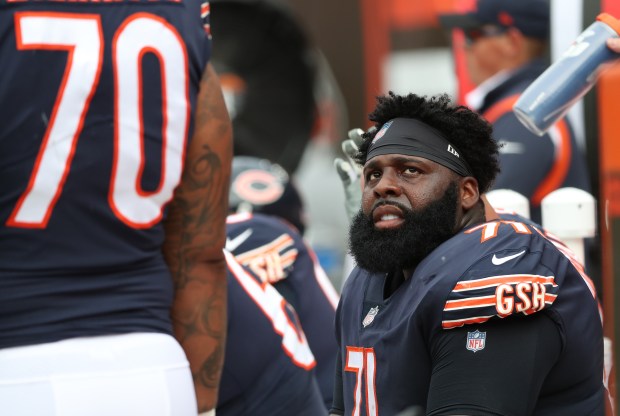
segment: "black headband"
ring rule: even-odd
[[[416,119],[406,118],[396,118],[385,123],[376,134],[368,150],[366,161],[378,155],[393,154],[402,154],[426,158],[442,165],[452,170],[461,176],[474,176],[467,162],[460,156],[460,152],[447,140],[443,134],[434,128]]]

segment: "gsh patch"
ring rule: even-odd
[[[379,306],[375,306],[369,310],[366,316],[362,321],[363,327],[365,327],[371,324],[374,320],[374,319],[378,312],[379,308]]]
[[[481,350],[485,348],[486,340],[486,332],[481,332],[477,329],[476,331],[467,333],[467,341],[466,346],[467,350],[473,351],[474,353]]]

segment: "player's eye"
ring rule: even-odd
[[[374,180],[375,179],[379,179],[381,176],[381,172],[374,170],[376,171],[369,171],[366,175],[365,179],[368,181]]]

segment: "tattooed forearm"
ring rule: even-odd
[[[185,351],[192,371],[200,412],[215,407],[225,348],[226,322],[226,266],[223,253],[232,152],[232,132],[217,78],[210,67],[203,77],[197,103],[194,134],[189,144],[183,176],[169,207],[165,223],[166,235],[164,255],[169,266],[175,287],[175,296],[172,312],[172,317],[175,334]]]
[[[221,343],[218,347],[207,359],[203,364],[199,371],[193,374],[194,384],[201,385],[210,388],[217,388],[219,383],[221,370],[221,364],[224,359],[225,344]]]
[[[221,322],[226,318],[225,314],[226,308],[226,287],[218,282],[208,281],[201,281],[195,278],[197,276],[192,273],[187,273],[189,279],[186,288],[179,288],[178,292],[186,291],[189,295],[200,289],[209,295],[203,301],[191,308],[180,310],[176,310],[173,315],[173,318],[179,340],[182,342],[194,335],[202,333],[215,337],[219,337],[224,329]],[[195,272],[199,273],[205,271],[197,267]]]
[[[195,221],[201,224],[212,225],[209,221],[210,218],[219,218],[226,217],[227,204],[222,204],[222,198],[227,201],[228,197],[228,177],[225,183],[222,179],[222,163],[219,157],[211,151],[208,145],[204,145],[204,155],[197,160],[195,165],[192,169],[192,179],[196,187],[201,187],[206,190],[204,197],[204,203],[201,209],[197,210],[197,217]],[[210,231],[206,236],[212,236],[217,235]],[[210,178],[201,182],[199,178]]]

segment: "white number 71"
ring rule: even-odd
[[[373,348],[365,348],[346,346],[347,351],[346,362],[344,370],[348,372],[354,372],[356,375],[356,384],[354,400],[354,408],[352,412],[352,416],[360,416],[360,408],[362,397],[362,389],[364,384],[366,388],[364,396],[366,400],[367,416],[378,416],[375,382],[376,366],[376,356]]]

